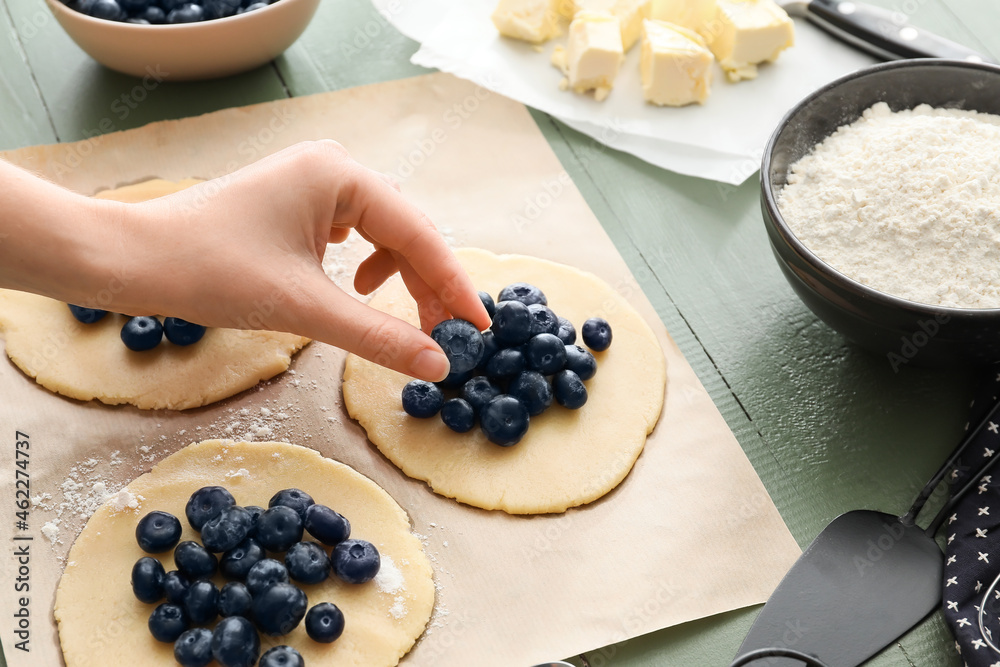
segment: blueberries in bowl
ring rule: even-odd
[[[190,23],[225,18],[267,7],[272,2],[263,0],[63,0],[69,8],[92,17],[106,20],[153,25]]]

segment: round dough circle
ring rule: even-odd
[[[392,667],[406,654],[423,631],[432,613],[435,591],[431,567],[418,539],[412,534],[407,515],[383,489],[356,471],[306,448],[285,443],[253,443],[211,440],[191,445],[168,457],[125,488],[141,500],[137,510],[116,511],[110,501],[94,513],[72,546],[56,595],[55,612],[66,667],[176,666],[170,644],[158,642],[150,634],[146,622],[155,605],[140,603],[131,592],[130,573],[136,559],[146,555],[135,542],[135,528],[140,518],[153,509],[167,511],[181,519],[184,529],[181,540],[197,539],[197,535],[184,518],[184,507],[192,492],[205,485],[224,485],[241,505],[266,506],[271,496],[280,489],[294,487],[307,491],[319,503],[326,504],[346,516],[352,525],[352,537],[369,540],[401,571],[405,583],[395,592],[379,591],[378,580],[353,587],[333,577],[318,585],[302,585],[311,606],[323,601],[332,601],[345,613],[345,633],[333,644],[320,644],[309,639],[302,624],[286,637],[262,637],[262,649],[285,643],[299,650],[307,664],[367,667]],[[157,555],[167,571],[174,569],[172,552]],[[216,577],[217,586],[225,579]]]
[[[120,340],[120,331],[127,319],[124,315],[109,314],[97,323],[88,325],[77,321],[64,303],[29,293],[0,289],[0,330],[4,333],[6,354],[23,372],[51,391],[79,400],[97,400],[110,405],[128,403],[143,409],[187,409],[202,406],[234,395],[286,370],[293,354],[308,343],[309,339],[287,333],[228,329],[210,329],[196,345],[181,347],[164,342],[152,351],[130,352]],[[134,202],[178,191],[198,181],[153,181],[101,193],[98,197]]]
[[[596,375],[586,383],[589,396],[586,406],[574,412],[554,404],[540,416],[532,417],[526,437],[509,449],[491,444],[478,428],[466,434],[453,433],[438,418],[414,419],[402,410],[400,393],[410,378],[351,354],[346,363],[343,388],[347,411],[361,424],[376,447],[408,476],[427,482],[435,492],[473,506],[519,514],[553,513],[596,500],[616,487],[630,471],[658,419],[664,400],[666,376],[665,358],[653,331],[626,300],[598,277],[561,264],[519,255],[498,256],[482,250],[462,249],[455,252],[478,289],[497,295],[504,286],[519,280],[541,287],[556,314],[569,319],[579,330],[586,319],[597,316],[607,318],[613,329],[613,345],[605,352],[594,353],[599,365]],[[398,278],[389,283],[371,300],[370,305],[415,324],[419,321],[415,304]]]

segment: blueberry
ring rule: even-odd
[[[531,337],[531,314],[526,304],[516,301],[508,301],[499,301],[496,307],[496,312],[491,327],[497,342],[501,347],[509,347],[522,344]]]
[[[542,333],[547,333],[555,335],[559,329],[559,319],[551,309],[542,304],[531,304],[528,308],[531,318],[530,330],[532,337]]]
[[[232,616],[221,620],[213,630],[212,643],[212,655],[221,667],[253,667],[256,663],[260,654],[260,638],[258,633],[251,622],[240,616]]]
[[[597,366],[596,358],[587,350],[577,345],[566,345],[566,360],[565,369],[572,371],[578,375],[580,379],[585,381],[590,379],[596,374]]]
[[[500,350],[500,346],[496,341],[495,335],[492,330],[488,330],[482,334],[484,346],[484,350],[482,358],[479,365],[477,367],[477,371],[483,372],[490,359]]]
[[[507,286],[500,292],[498,301],[519,301],[526,305],[538,304],[547,305],[547,300],[543,292],[535,286],[524,282],[518,282]]]
[[[166,21],[166,14],[163,8],[155,5],[151,5],[135,17],[144,19],[151,24],[164,24]]]
[[[304,521],[304,528],[314,537],[322,543],[329,546],[333,546],[349,538],[351,529],[349,521],[343,516],[325,505],[315,504],[307,508]]]
[[[208,623],[216,618],[218,613],[219,590],[212,581],[201,580],[192,583],[185,596],[183,606],[189,620],[192,624],[200,625]]]
[[[530,417],[527,409],[520,401],[510,395],[500,395],[490,401],[480,415],[481,428],[491,442],[503,446],[511,446],[519,442],[528,429]]]
[[[252,596],[256,597],[272,586],[281,583],[287,583],[289,579],[288,571],[282,563],[274,559],[266,558],[255,564],[247,574],[246,585]]]
[[[219,564],[220,571],[229,579],[241,581],[245,580],[250,568],[265,557],[265,551],[256,540],[248,537],[237,546],[223,554]]]
[[[612,340],[612,333],[611,328],[608,322],[601,318],[590,318],[584,324],[582,328],[582,339],[587,346],[596,351],[604,351],[610,347]]]
[[[149,557],[142,557],[134,564],[131,575],[131,584],[135,597],[142,602],[147,603],[158,602],[164,596],[164,582],[165,574],[163,566],[159,560]]]
[[[402,390],[402,403],[404,411],[411,416],[419,418],[428,418],[437,414],[444,402],[444,396],[440,389],[432,383],[421,380],[412,380]]]
[[[577,334],[576,330],[573,324],[567,318],[558,317],[559,326],[555,335],[567,346],[574,344],[576,340]]]
[[[177,570],[173,570],[166,573],[163,580],[163,588],[167,601],[173,604],[178,605],[182,604],[185,594],[190,586],[190,582],[182,573]]]
[[[182,529],[180,522],[175,516],[166,512],[158,511],[152,511],[144,516],[137,524],[135,534],[140,548],[149,553],[162,553],[170,550],[177,544],[180,538]]]
[[[305,667],[305,663],[298,651],[286,645],[278,645],[266,651],[260,660],[258,667]]]
[[[125,19],[125,22],[131,24],[150,25],[149,21],[141,18],[130,17],[130,18]]]
[[[243,13],[247,12],[254,11],[268,7],[270,5],[266,2],[256,2],[247,6],[239,11],[239,13]]]
[[[252,597],[247,587],[242,582],[227,582],[219,592],[217,612],[219,616],[223,617],[238,616],[249,617],[251,612]]]
[[[81,13],[89,15],[92,6],[96,0],[72,0],[67,4],[70,8]]]
[[[88,308],[76,305],[68,304],[69,309],[74,317],[80,322],[86,324],[91,324],[95,323],[107,315],[108,311],[97,309]]]
[[[308,612],[305,618],[305,629],[310,638],[320,643],[331,643],[336,640],[342,635],[345,625],[345,619],[343,614],[337,606],[329,602],[322,602],[312,607]]]
[[[490,294],[479,290],[478,295],[491,320],[495,313],[495,304],[494,300]]]
[[[303,531],[303,522],[298,513],[292,508],[282,505],[277,505],[265,511],[258,520],[257,529],[257,540],[266,550],[274,552],[283,552],[302,539]]]
[[[205,523],[219,514],[222,510],[235,505],[235,499],[226,489],[220,486],[207,486],[194,492],[186,505],[185,513],[189,523],[196,530],[200,531]]]
[[[95,0],[89,7],[88,14],[95,18],[116,21],[123,20],[126,16],[121,7],[116,0]]]
[[[580,378],[575,372],[569,370],[565,370],[556,374],[553,378],[553,391],[556,401],[561,405],[569,409],[577,409],[581,407],[586,403],[588,396],[586,388]]]
[[[167,643],[171,643],[177,640],[184,631],[188,629],[188,620],[182,607],[171,603],[162,603],[155,608],[148,620],[148,626],[152,635],[156,640]]]
[[[206,628],[192,628],[181,634],[174,644],[174,659],[183,667],[205,667],[213,660],[211,647],[212,631]]]
[[[441,410],[442,422],[452,430],[459,433],[464,433],[470,431],[475,425],[475,411],[469,402],[461,398],[452,398],[445,402]]]
[[[197,342],[204,336],[206,329],[204,326],[191,323],[179,318],[168,317],[164,319],[163,326],[164,333],[168,341],[175,345],[182,346],[187,346]]]
[[[473,409],[475,414],[479,414],[488,402],[501,393],[500,389],[485,376],[475,376],[463,385],[462,390],[462,397]]]
[[[250,513],[240,506],[233,506],[223,510],[217,515],[204,524],[201,531],[202,542],[206,549],[213,552],[225,552],[235,548],[247,538],[253,523]]]
[[[467,371],[465,372],[451,372],[441,381],[435,384],[440,388],[456,388],[461,386],[472,377],[474,371]]]
[[[167,24],[191,23],[205,20],[204,10],[201,5],[189,3],[181,6],[169,12],[166,19]]]
[[[380,558],[379,553],[375,546],[369,542],[363,540],[351,539],[338,544],[334,549],[331,555],[331,561],[334,573],[342,580],[351,584],[361,584],[371,580],[376,576],[380,568]]]
[[[289,507],[294,510],[299,514],[300,518],[304,520],[306,511],[308,507],[314,504],[313,498],[308,494],[300,489],[290,488],[277,492],[269,501],[269,508],[281,505]]]
[[[521,350],[516,348],[503,349],[496,353],[486,365],[486,373],[490,380],[495,382],[499,381],[510,380],[521,372],[526,369],[526,361]]]
[[[331,566],[328,556],[321,546],[314,542],[302,541],[292,546],[285,555],[285,565],[291,579],[304,584],[316,584],[326,580],[329,576]]]
[[[204,9],[206,20],[210,20],[229,17],[235,15],[241,6],[243,0],[203,0],[201,3]]]
[[[208,551],[200,543],[193,541],[184,541],[177,545],[174,551],[174,561],[177,568],[190,581],[210,578],[215,575],[218,565],[218,560],[216,556]]]
[[[148,351],[159,345],[162,339],[162,325],[156,317],[131,317],[121,329],[120,337],[123,342],[131,351]]]
[[[530,416],[537,416],[546,410],[552,403],[553,397],[552,390],[547,380],[541,373],[534,371],[526,371],[517,376],[508,389],[508,393],[522,403]]]
[[[158,0],[157,4],[167,13],[184,5],[189,3],[191,0]]]
[[[261,514],[264,512],[264,508],[257,506],[245,506],[244,508],[251,515],[252,525],[249,537],[256,537],[257,523]]]
[[[441,322],[435,326],[431,333],[431,337],[442,349],[448,358],[451,365],[451,373],[458,374],[472,371],[481,361],[484,351],[484,346],[481,333],[475,326],[466,320],[458,319],[449,319]]]
[[[535,336],[529,340],[525,347],[526,364],[529,368],[545,375],[550,375],[562,370],[566,362],[566,346],[557,336],[547,333],[543,333]]]
[[[302,590],[290,583],[277,583],[258,595],[254,595],[252,605],[252,614],[258,628],[266,635],[275,636],[286,635],[296,628],[305,615],[308,604],[307,596]]]

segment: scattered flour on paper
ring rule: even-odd
[[[389,614],[396,619],[402,619],[408,612],[405,598],[402,594],[405,590],[405,579],[401,571],[389,555],[382,555],[379,571],[375,578],[376,587],[381,592],[394,596],[392,605],[389,610]]]
[[[790,168],[788,182],[778,196],[778,209],[796,236],[821,259],[840,272],[879,291],[919,303],[964,308],[1000,308],[1000,116],[924,105],[894,113],[884,102],[867,109],[855,123],[841,127]]]

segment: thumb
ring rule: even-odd
[[[295,333],[339,347],[390,369],[428,381],[440,381],[448,375],[450,365],[441,348],[427,335],[409,323],[365,305],[344,292],[324,274],[309,278],[302,293],[308,296],[308,302],[291,314],[294,320]]]

